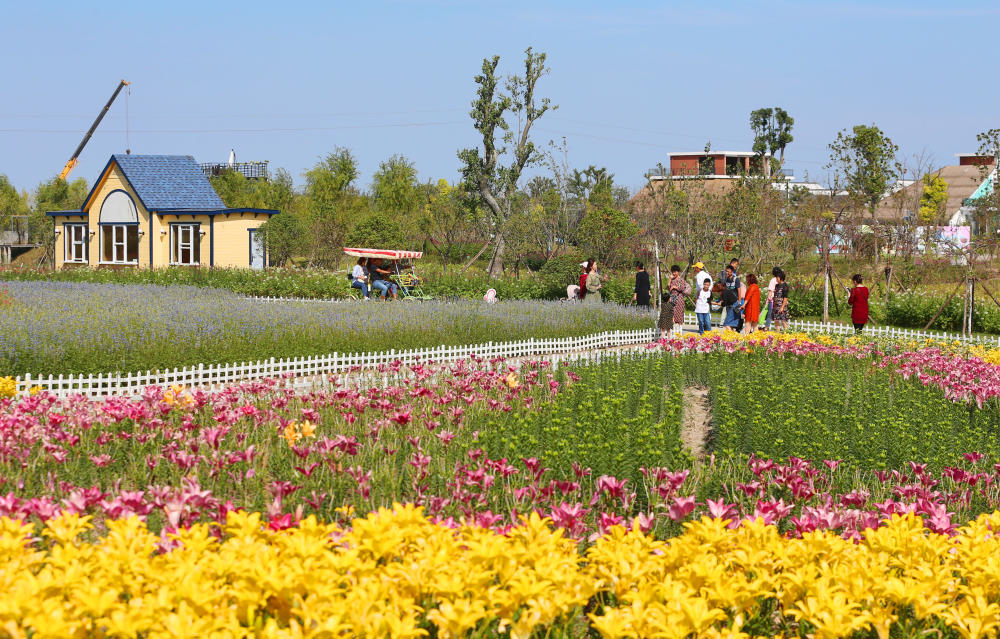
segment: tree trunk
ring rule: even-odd
[[[502,276],[502,272],[503,258],[505,246],[505,241],[503,235],[499,233],[491,259],[488,270],[488,274],[491,278],[496,279]]]

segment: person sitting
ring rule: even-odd
[[[412,287],[420,286],[422,284],[422,280],[416,274],[413,270],[413,264],[409,262],[401,264],[398,260],[392,262],[393,270],[401,277],[405,276],[409,278],[410,283],[409,286]],[[403,270],[407,272],[404,275]]]
[[[373,258],[370,262],[369,270],[372,280],[372,289],[380,291],[383,301],[389,294],[393,299],[397,299],[397,285],[388,279],[391,271],[383,265],[383,261],[378,258]]]
[[[366,258],[360,257],[357,262],[352,271],[352,288],[356,288],[360,289],[365,300],[369,300],[370,298],[368,283],[369,278],[366,266]]]

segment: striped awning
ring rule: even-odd
[[[396,259],[418,259],[422,257],[422,251],[416,251],[394,250],[363,248],[352,248],[344,247],[343,250],[346,255],[355,257]]]

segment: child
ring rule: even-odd
[[[711,309],[710,302],[712,294],[712,279],[709,277],[704,279],[702,287],[698,292],[695,307],[695,311],[697,319],[699,336],[707,331],[711,332],[711,318],[710,313]]]

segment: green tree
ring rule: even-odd
[[[355,184],[359,174],[355,158],[348,149],[338,147],[305,173],[306,183],[303,225],[309,238],[308,261],[310,265],[330,265],[339,263],[346,235],[358,220],[367,216],[369,209],[367,202],[358,191]]]
[[[6,175],[0,173],[0,228],[6,228],[8,222],[12,216],[19,215],[27,215],[29,210],[27,200],[27,193],[23,192],[19,193],[16,188],[12,185]]]
[[[372,212],[367,217],[357,224],[353,228],[347,235],[346,240],[349,246],[357,247],[387,249],[407,249],[405,235],[402,226],[396,218],[382,212]]]
[[[458,242],[472,234],[470,219],[469,203],[464,199],[462,190],[450,185],[446,180],[442,179],[435,184],[428,184],[426,188],[427,200],[422,213],[418,219],[418,228],[442,258],[442,263],[446,272],[449,260],[453,257],[453,249]]]
[[[51,264],[54,258],[53,225],[52,218],[46,215],[46,211],[65,210],[78,210],[83,204],[89,192],[87,181],[83,178],[78,178],[70,182],[55,176],[48,181],[39,184],[34,193],[34,206],[30,212],[29,225],[32,241],[41,244],[45,249],[45,259]]]
[[[413,163],[403,156],[399,155],[394,155],[386,161],[382,162],[373,177],[372,189],[373,203],[376,210],[393,215],[411,216],[417,208],[420,198],[417,180],[417,172]]]
[[[772,173],[772,168],[780,168],[783,164],[785,148],[794,140],[791,131],[795,120],[783,109],[779,107],[772,108],[762,108],[752,111],[750,115],[750,126],[755,135],[752,150],[758,155],[766,177],[770,177]],[[766,161],[765,154],[770,154],[772,161]],[[775,162],[777,167],[772,167],[771,162]]]
[[[587,252],[588,257],[593,257],[612,266],[620,265],[628,256],[628,250],[631,246],[629,240],[637,237],[640,228],[627,213],[611,206],[611,194],[609,188],[591,200],[595,203],[590,205],[580,224],[579,239],[581,248]]]
[[[535,94],[537,81],[547,72],[544,53],[535,54],[530,47],[526,51],[524,76],[512,75],[508,77],[503,92],[498,87],[497,68],[500,58],[495,56],[483,60],[481,73],[475,77],[477,97],[472,103],[471,119],[482,140],[482,150],[469,148],[458,151],[458,156],[462,164],[463,185],[470,192],[478,195],[491,213],[490,230],[494,244],[489,270],[491,276],[498,277],[502,268],[505,246],[504,227],[512,212],[512,202],[524,167],[540,162],[541,156],[530,137],[531,126],[552,107],[548,98],[537,100]],[[500,161],[507,153],[510,144],[509,163],[504,164]],[[517,124],[513,127],[507,117]]]
[[[706,155],[699,160],[698,175],[711,175],[715,174],[715,159],[707,156],[711,151],[711,142],[707,141],[702,152]]]
[[[885,195],[889,187],[899,176],[902,170],[901,164],[895,159],[899,148],[878,127],[874,125],[855,125],[850,133],[846,130],[839,132],[835,141],[828,145],[831,151],[830,161],[825,168],[837,170],[844,176],[846,189],[852,200],[867,208],[873,221],[875,217],[875,210],[879,202]]]
[[[948,186],[946,181],[938,175],[928,173],[922,177],[923,187],[919,210],[919,219],[921,224],[932,224],[937,222],[941,215],[948,197]]]

